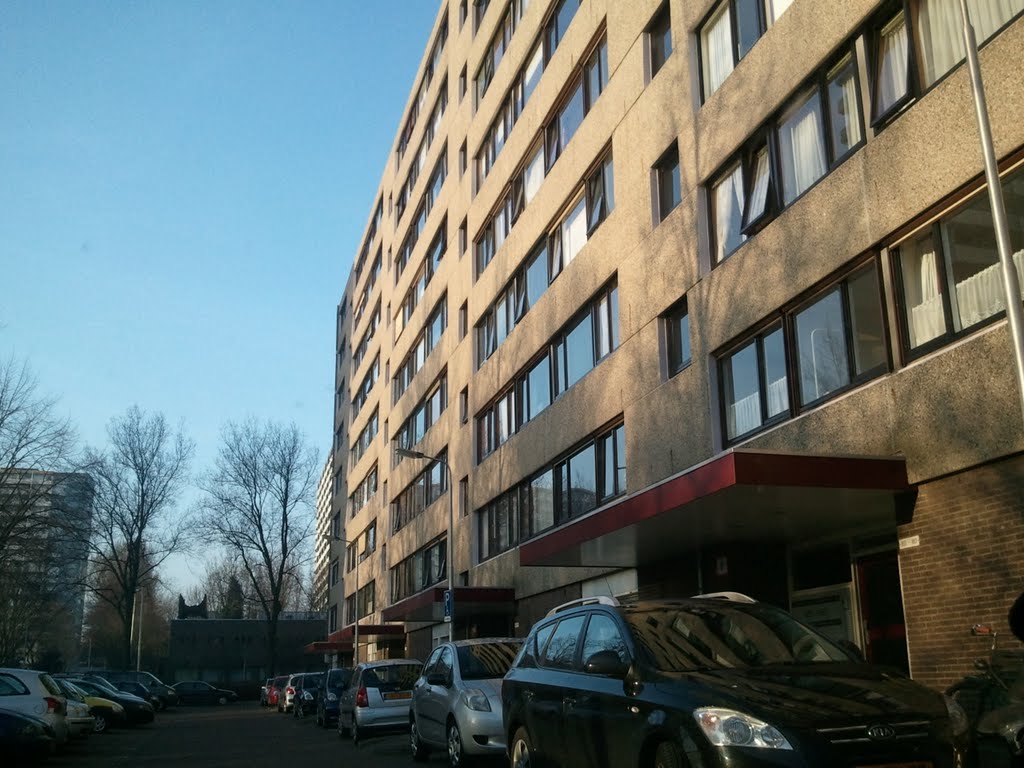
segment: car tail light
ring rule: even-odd
[[[60,714],[64,713],[64,708],[63,704],[59,699],[52,697],[44,697],[47,704],[47,713]]]
[[[286,690],[286,694],[290,694],[294,696],[295,690],[292,686],[288,686]]]
[[[361,686],[358,690],[356,696],[356,703],[355,701],[357,707],[369,707],[367,690],[365,686]]]

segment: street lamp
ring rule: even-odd
[[[451,605],[451,613],[448,624],[448,639],[450,643],[454,638],[454,617],[455,611],[454,586],[454,546],[453,542],[454,526],[453,497],[453,487],[451,467],[446,460],[438,456],[431,456],[422,452],[396,446],[395,451],[398,456],[414,459],[435,461],[443,465],[446,471],[448,482],[449,510],[447,538],[448,553],[446,558],[447,564],[447,579]]]
[[[359,664],[358,655],[359,631],[359,586],[358,571],[359,559],[357,550],[353,569],[355,586],[354,600],[355,610],[353,636],[353,667]],[[326,534],[322,534],[322,538],[326,540],[341,543],[347,547],[353,545],[357,546],[357,542],[351,542],[345,539],[332,535]],[[344,610],[344,591],[342,594],[342,607]]]

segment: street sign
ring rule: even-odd
[[[453,596],[451,588],[444,591],[444,622],[448,622],[452,621],[453,613]]]

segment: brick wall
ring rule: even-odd
[[[1020,648],[1020,643],[1008,632],[1007,609],[1024,588],[1024,457],[1017,456],[920,485],[912,522],[899,528],[900,539],[918,535],[919,546],[900,550],[900,565],[912,677],[925,684],[941,690],[972,670],[973,659],[988,653],[989,640],[969,635],[970,626],[980,622],[997,628],[999,648]]]

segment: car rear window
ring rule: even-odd
[[[8,674],[0,674],[0,696],[22,695],[30,693],[28,689],[20,679]]]
[[[329,675],[328,686],[336,688],[343,688],[347,686],[352,674],[351,669],[335,669],[330,671]]]
[[[521,642],[513,641],[504,641],[491,643],[482,643],[458,647],[458,658],[462,680],[488,679],[502,678],[511,666],[512,662],[520,648]]]
[[[420,664],[399,664],[376,667],[363,670],[361,678],[361,684],[368,688],[375,688],[383,692],[411,689],[419,676]]]
[[[55,681],[47,674],[39,674],[39,680],[49,693],[55,696],[62,696],[63,693]]]

